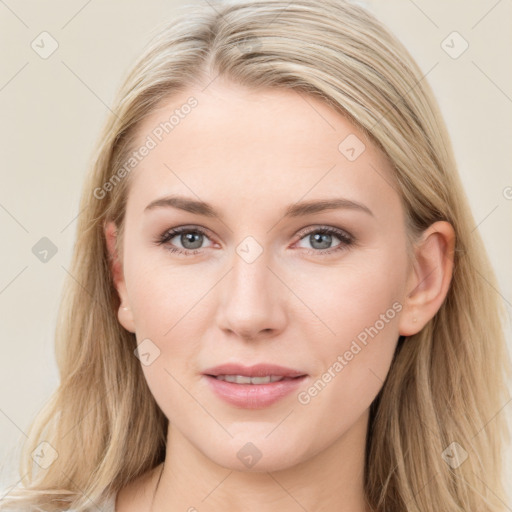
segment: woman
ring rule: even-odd
[[[4,499],[0,509],[144,511],[187,510],[432,511],[505,510],[500,457],[509,433],[500,409],[507,401],[506,378],[511,376],[496,282],[459,179],[448,135],[429,86],[405,48],[364,9],[341,1],[237,1],[193,10],[160,32],[125,80],[101,137],[95,164],[84,187],[75,252],[56,337],[61,385],[32,428],[22,464],[23,485]]]

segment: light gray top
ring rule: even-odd
[[[110,495],[106,501],[102,512],[115,512],[115,510],[116,494],[114,493]]]
[[[93,507],[94,512],[99,512],[97,511],[106,512],[115,512],[115,508],[116,496],[118,496],[114,493],[112,493],[102,504],[98,504],[99,508],[99,510],[97,507]],[[65,512],[76,512],[76,510],[74,509],[69,509]]]
[[[97,503],[96,505],[92,505],[90,509],[93,512],[115,512],[115,506],[117,494],[112,492],[102,503]],[[10,508],[5,511],[8,512],[19,512],[20,510],[19,508],[13,509]],[[76,512],[76,509],[68,509],[64,512]],[[28,510],[25,508],[23,508],[23,512],[25,512]],[[32,511],[34,507],[30,507],[30,511]],[[37,510],[43,510],[38,508]]]

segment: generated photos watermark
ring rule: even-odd
[[[372,340],[403,308],[402,304],[397,301],[384,313],[380,314],[379,319],[375,321],[373,325],[364,328],[352,342],[349,348],[344,353],[337,356],[337,358],[321,376],[306,390],[301,391],[297,396],[299,403],[303,405],[309,404],[313,398],[317,396],[349,363],[367,345],[369,336]]]
[[[99,200],[104,198],[152,151],[164,138],[168,134],[173,130],[191,113],[193,108],[197,107],[198,103],[197,99],[192,96],[183,104],[174,110],[167,120],[160,123],[148,134],[144,142],[139,148],[135,150],[123,165],[100,187],[95,188],[93,192],[94,197]]]

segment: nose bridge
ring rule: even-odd
[[[222,297],[219,303],[219,326],[224,329],[228,329],[235,332],[244,337],[253,337],[263,330],[272,330],[280,328],[280,322],[284,317],[280,302],[279,281],[270,269],[272,257],[255,238],[248,236],[235,247],[230,264],[231,269],[223,286]]]
[[[261,302],[260,307],[269,299],[269,292],[272,287],[272,273],[269,269],[271,262],[271,255],[269,251],[264,249],[262,245],[252,236],[248,236],[237,245],[232,260],[232,268],[229,287],[231,296],[236,298],[237,301],[242,304],[256,301]]]

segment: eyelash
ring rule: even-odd
[[[304,232],[300,232],[300,236],[299,241],[310,234],[317,233],[333,235],[340,239],[341,243],[334,248],[321,250],[309,249],[305,249],[308,254],[313,254],[323,256],[327,256],[331,254],[347,250],[355,241],[353,237],[347,233],[339,229],[328,226],[323,226]],[[191,227],[183,226],[168,230],[158,237],[155,241],[156,245],[165,245],[166,250],[186,256],[190,256],[200,253],[201,249],[190,250],[173,247],[167,243],[177,235],[184,233],[198,233],[208,237],[208,233],[200,227]]]

